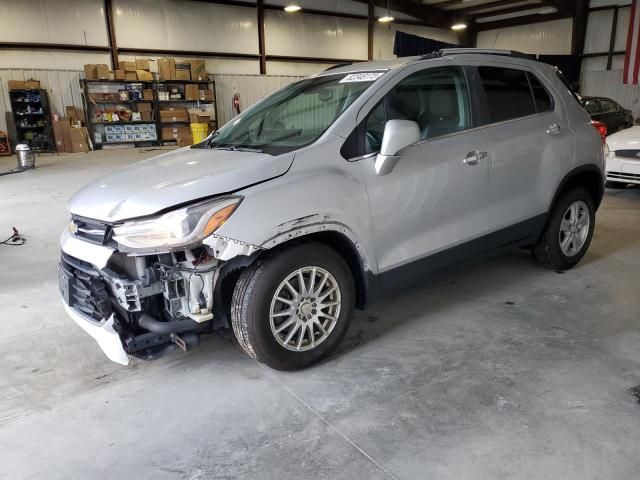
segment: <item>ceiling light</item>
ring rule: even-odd
[[[286,12],[291,13],[299,11],[303,8],[298,5],[294,4],[290,4],[290,5],[285,6],[284,9]]]
[[[464,23],[455,23],[457,24],[453,24],[451,27],[452,30],[463,30],[467,28],[467,25]]]
[[[388,23],[394,21],[394,17],[387,15],[384,16],[379,18],[378,17],[378,21],[384,23]]]

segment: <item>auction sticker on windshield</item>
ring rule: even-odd
[[[358,82],[366,82],[375,80],[384,74],[384,72],[365,72],[359,73],[349,74],[339,81],[339,83]]]

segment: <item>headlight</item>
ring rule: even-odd
[[[202,240],[211,234],[224,224],[240,203],[243,198],[234,196],[221,198],[211,201],[196,204],[183,208],[171,211],[153,219],[127,222],[119,226],[114,227],[114,239],[118,244],[120,250],[124,252],[149,253],[157,253],[166,252],[192,245]]]

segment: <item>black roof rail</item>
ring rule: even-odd
[[[423,55],[419,58],[423,60],[451,55],[462,54],[484,54],[495,55],[510,56],[515,58],[519,58],[531,60],[536,60],[535,56],[520,52],[511,50],[491,49],[469,48],[446,48],[438,51]]]
[[[353,64],[352,62],[348,62],[346,63],[340,63],[333,65],[330,66],[323,71],[327,71],[338,68],[351,65]]]

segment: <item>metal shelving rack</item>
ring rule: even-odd
[[[175,106],[184,104],[185,108],[199,108],[203,105],[214,105],[213,111],[216,118],[209,122],[215,130],[217,127],[217,115],[215,106],[216,100],[215,81],[211,79],[207,80],[172,80],[154,81],[154,88],[155,108],[158,113],[162,106]],[[163,86],[182,86],[182,95],[186,97],[185,84],[209,85],[209,89],[213,91],[213,100],[209,101],[179,99],[159,100],[158,91],[158,87]],[[191,121],[161,122],[159,113],[157,114],[159,139],[162,145],[166,142],[175,143],[169,139],[168,141],[162,140],[162,127],[180,126],[189,125]]]
[[[160,139],[158,125],[158,113],[155,107],[155,97],[151,100],[100,100],[92,99],[90,94],[95,92],[90,91],[90,86],[111,85],[142,85],[142,88],[154,91],[153,85],[154,81],[101,80],[89,80],[81,79],[81,84],[83,92],[83,106],[86,113],[87,126],[91,140],[96,148],[106,145],[131,144],[142,146],[160,145]],[[150,103],[152,106],[152,120],[128,121],[94,121],[94,111],[97,106],[138,105],[136,104]],[[142,124],[153,124],[156,136],[155,140],[148,139],[140,140],[125,140],[107,141],[106,128],[104,128],[103,143],[96,143],[95,140],[96,127],[100,127],[100,130],[109,125],[117,126],[132,125],[140,125]]]
[[[53,138],[53,133],[49,103],[47,91],[44,89],[14,89],[9,91],[10,103],[18,138],[18,143],[28,143],[33,149],[34,144],[41,145],[46,145],[49,147],[45,149],[38,148],[38,151],[55,152],[55,142]],[[44,136],[47,140],[38,139],[39,136]]]
[[[154,124],[157,140],[123,141],[104,142],[100,144],[93,143],[95,147],[105,145],[124,144],[131,143],[143,145],[160,145],[176,142],[169,140],[165,142],[162,138],[162,126],[190,125],[190,121],[172,122],[161,122],[159,112],[162,106],[183,105],[187,108],[199,107],[203,105],[214,105],[213,113],[216,117],[216,110],[215,106],[216,100],[215,82],[211,79],[198,81],[194,80],[139,81],[111,80],[82,80],[81,82],[83,93],[83,105],[86,113],[87,125],[92,142],[95,138],[96,126],[111,125],[117,125]],[[152,103],[152,120],[146,121],[138,121],[98,122],[94,121],[93,109],[98,105],[135,105],[141,103]],[[129,84],[143,84],[143,89],[153,89],[153,100],[91,100],[89,87],[93,85],[126,85]],[[213,92],[213,100],[209,101],[179,99],[159,100],[158,87],[163,86],[182,86],[181,92],[184,98],[186,84],[208,85]],[[217,129],[217,117],[210,122]]]

